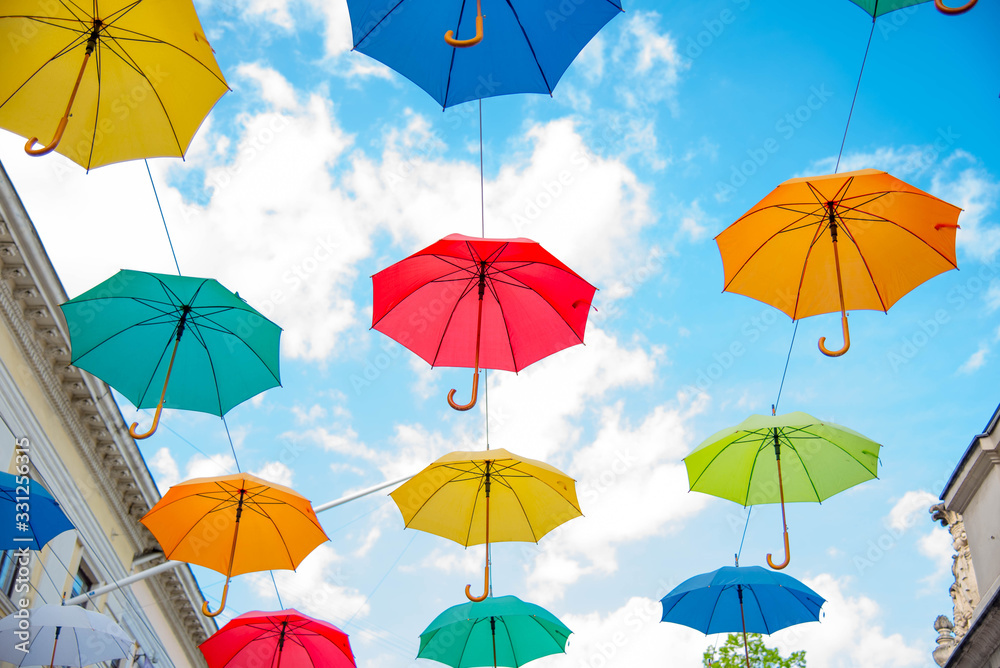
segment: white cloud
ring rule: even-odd
[[[307,409],[302,408],[301,406],[293,406],[292,410],[297,424],[301,425],[314,423],[326,416],[326,410],[318,404],[314,404]]]
[[[363,617],[368,615],[370,608],[365,596],[349,585],[340,567],[344,560],[330,545],[321,544],[303,560],[295,571],[280,570],[272,571],[283,603],[287,608],[294,608],[316,618],[340,620],[356,616]],[[275,587],[267,573],[254,573],[246,576],[258,596],[266,600],[276,600]]]
[[[929,533],[923,536],[918,540],[917,545],[918,551],[932,561],[935,566],[934,572],[923,580],[926,585],[927,590],[935,592],[946,591],[948,587],[948,581],[952,574],[951,570],[955,553],[952,536],[949,530],[942,527],[937,527]]]
[[[293,472],[286,464],[276,461],[270,461],[265,463],[252,474],[269,482],[288,487],[293,487]]]
[[[926,523],[929,507],[938,502],[938,497],[928,492],[921,490],[907,491],[894,505],[884,520],[886,526],[898,532],[904,532],[918,523],[922,524]]]
[[[961,365],[957,371],[960,374],[971,374],[984,366],[988,355],[990,351],[990,347],[984,343]]]
[[[275,70],[263,66],[257,63],[246,63],[239,66],[236,70],[240,78],[247,79],[259,87],[262,100],[267,103],[276,111],[292,111],[297,107],[296,92],[291,83]]]
[[[612,60],[622,66],[622,82],[615,88],[619,101],[628,109],[638,109],[665,101],[673,112],[677,112],[676,90],[681,73],[691,65],[679,53],[677,42],[669,32],[660,33],[658,27],[662,17],[658,12],[636,11],[630,13],[612,53]]]
[[[200,454],[196,454],[189,459],[186,465],[186,474],[185,479],[208,477],[215,477],[232,474],[236,473],[237,469],[236,462],[232,455],[226,454],[217,454],[210,457]]]
[[[371,461],[380,460],[380,455],[364,445],[358,439],[358,434],[349,427],[333,432],[324,427],[317,427],[305,431],[297,432],[291,431],[281,434],[281,438],[286,439],[294,443],[312,443],[321,447],[327,451]]]
[[[541,668],[571,665],[592,668],[628,668],[645,665],[701,666],[702,651],[711,644],[710,639],[698,631],[679,625],[660,622],[662,608],[658,601],[640,597],[631,597],[622,607],[602,615],[598,613],[561,615],[561,621],[572,630],[565,657],[558,655],[538,660],[532,664]]]
[[[567,471],[578,480],[578,493],[584,516],[566,523],[541,542],[542,553],[526,565],[534,599],[545,602],[561,597],[565,588],[587,573],[611,574],[618,569],[617,549],[623,545],[679,529],[683,521],[701,509],[707,501],[707,496],[688,493],[687,474],[681,459],[691,449],[692,437],[687,421],[700,405],[658,406],[638,425],[628,425],[623,418],[623,407],[620,403],[602,411],[599,431],[593,442],[575,453]],[[646,509],[636,514],[636,508]]]
[[[152,457],[148,459],[148,463],[155,476],[158,487],[162,493],[167,489],[180,481],[180,474],[178,465],[171,454],[169,449],[165,447],[161,447]]]
[[[988,312],[992,313],[999,309],[1000,309],[1000,280],[993,279],[990,283],[985,299]]]
[[[852,668],[863,665],[875,665],[897,668],[928,665],[929,648],[920,644],[910,644],[898,633],[886,635],[882,623],[882,611],[876,602],[864,595],[850,596],[847,591],[850,583],[850,578],[837,578],[829,574],[822,574],[812,578],[803,579],[804,583],[826,599],[820,623],[802,624],[774,633],[770,640],[786,655],[792,651],[805,650],[809,668]]]

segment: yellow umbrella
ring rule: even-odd
[[[202,613],[215,617],[225,608],[230,577],[244,573],[278,569],[294,569],[315,547],[329,539],[320,525],[309,501],[289,488],[263,480],[247,473],[194,479],[172,486],[163,497],[141,520],[158,540],[167,558],[200,565],[224,574],[227,578],[219,610],[210,614],[206,601]]]
[[[406,527],[422,530],[454,541],[464,546],[486,544],[485,592],[481,597],[473,597],[467,585],[466,594],[471,601],[482,601],[489,591],[489,543],[512,541],[536,542],[555,527],[582,514],[576,494],[575,481],[559,470],[542,462],[521,457],[502,449],[483,451],[453,452],[437,460],[390,494],[402,513]]]
[[[934,276],[957,267],[955,244],[960,209],[882,171],[868,169],[838,174],[790,179],[782,184],[716,237],[724,267],[726,291],[745,295],[778,308],[794,319],[840,311],[845,344],[841,350],[829,351],[820,338],[819,348],[830,357],[844,354],[850,344],[846,310],[863,309],[887,311],[898,299]]]
[[[0,126],[29,139],[25,150],[37,156],[55,150],[88,169],[125,160],[164,156],[183,156],[206,115],[228,88],[190,0],[89,0],[82,2],[27,0],[3,0],[0,10],[0,100]],[[55,135],[46,147],[33,148],[39,137],[46,139]]]

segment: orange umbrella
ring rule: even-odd
[[[934,276],[957,267],[955,241],[959,209],[882,171],[870,169],[838,174],[789,179],[716,237],[724,265],[725,291],[742,294],[778,308],[794,319],[840,310],[845,344],[841,350],[831,351],[824,346],[825,336],[818,341],[821,351],[830,356],[841,356],[850,346],[846,312],[853,309],[888,310],[898,299]]]
[[[141,520],[159,541],[166,557],[203,566],[224,574],[227,578],[219,610],[210,614],[206,601],[202,613],[215,617],[225,606],[230,578],[234,575],[273,569],[294,569],[315,547],[329,539],[321,527],[309,501],[289,488],[263,480],[247,473],[241,474],[194,479],[172,486],[163,497]]]

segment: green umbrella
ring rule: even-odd
[[[684,459],[691,489],[734,501],[745,506],[781,502],[786,556],[784,563],[775,565],[767,554],[767,562],[774,569],[784,568],[789,562],[788,536],[784,502],[820,502],[839,492],[877,476],[879,444],[848,428],[818,419],[801,411],[775,416],[752,415],[738,425],[723,430],[709,437]]]
[[[456,605],[442,612],[423,632],[417,657],[429,659],[457,668],[468,668],[486,666],[507,666],[515,668],[541,657],[565,651],[565,646],[571,631],[551,613],[541,607],[508,595],[500,597],[488,597],[483,601]]]
[[[104,380],[139,408],[157,406],[152,428],[144,434],[136,433],[137,422],[129,430],[134,438],[146,438],[155,431],[163,407],[199,411],[221,416],[236,405],[269,388],[279,385],[279,328],[214,279],[197,278],[124,270],[61,306],[70,331],[73,364]]]

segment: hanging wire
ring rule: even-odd
[[[843,136],[842,141],[835,168],[834,173],[837,173],[846,141],[846,139],[857,98],[865,65],[873,37],[875,26],[875,19],[873,17],[872,26],[858,78],[848,117]]]
[[[115,582],[116,590],[139,622],[146,630],[153,642],[158,645],[158,649],[166,653],[166,649],[159,634],[147,621],[144,613],[133,601],[129,590]],[[87,557],[96,561],[101,567],[105,573],[111,574],[112,572],[107,563],[102,559],[97,551],[89,542],[86,537],[79,529],[75,529],[76,537],[86,550]],[[70,577],[75,577],[66,564],[53,549],[49,547],[49,552],[59,563]],[[43,561],[38,559],[43,571],[52,583],[57,592],[61,591],[60,587],[56,586],[48,572]],[[40,483],[47,489],[51,489],[46,485],[45,477],[36,468],[36,473]],[[65,601],[65,593],[61,599]],[[39,595],[45,600],[39,591]]]
[[[739,549],[736,555],[736,564],[738,567],[739,559],[741,555],[750,518],[753,506],[749,506],[747,510],[747,516],[746,521],[741,540]]]
[[[232,454],[233,454],[237,469],[237,473],[242,472],[235,449],[234,443],[229,429],[227,421],[225,416],[222,416],[221,418],[224,424],[231,448]]]
[[[480,159],[481,191],[481,236],[485,239],[485,193],[483,145],[482,101],[482,97],[479,100],[479,137]]]
[[[147,160],[144,159],[147,171],[156,201],[161,217],[175,265],[179,276],[181,272],[177,258],[167,225],[164,214],[153,179],[149,165]]]
[[[781,394],[785,380],[796,335],[800,320],[796,320],[794,326],[789,348],[777,395],[775,402],[772,406],[772,415],[776,414],[776,410],[779,403]]]
[[[364,607],[369,601],[392,571],[393,571],[414,541],[417,534],[415,533],[396,559],[365,599],[362,603],[346,621],[345,625],[350,624],[354,618]]]
[[[280,592],[272,569],[269,573],[274,587],[278,602],[280,611],[285,609],[281,599]]]

